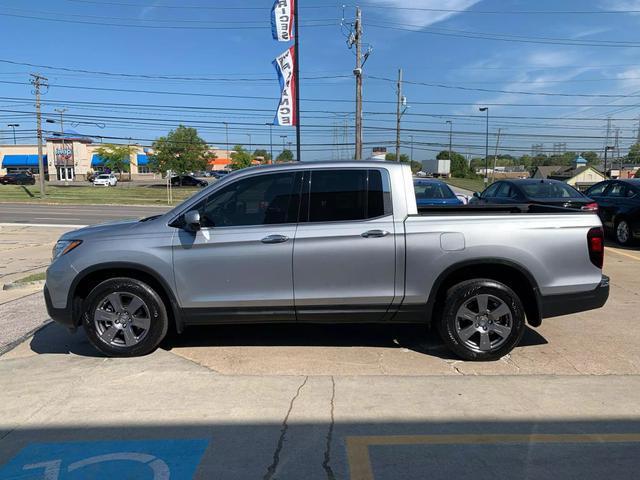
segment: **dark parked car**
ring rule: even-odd
[[[521,204],[525,203],[555,206],[593,211],[597,210],[597,204],[590,198],[564,182],[556,180],[542,179],[518,179],[497,181],[491,185],[480,194],[475,194],[470,203],[475,204]]]
[[[211,176],[217,179],[220,179],[225,177],[230,172],[223,170],[219,170],[217,171],[213,171],[211,172]]]
[[[617,242],[622,245],[629,245],[640,238],[640,179],[630,179],[628,180],[609,180],[598,183],[589,189],[586,193],[597,202],[599,207],[598,212],[606,231],[613,234]]]
[[[178,176],[171,177],[171,186],[191,186],[204,187],[208,186],[208,182],[204,180],[201,180],[189,175],[182,175]]]
[[[424,206],[441,205],[463,205],[463,201],[460,200],[449,186],[445,182],[434,179],[416,179],[414,182],[414,187],[417,204],[418,207]]]
[[[4,176],[0,177],[0,183],[5,185],[9,184],[18,185],[35,185],[35,180],[34,176],[29,174],[23,173],[18,173],[16,174],[8,174]]]

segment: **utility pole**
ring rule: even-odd
[[[44,199],[45,193],[45,171],[43,159],[43,146],[42,129],[41,106],[40,98],[41,94],[40,88],[49,86],[47,85],[48,79],[38,74],[30,74],[31,77],[30,82],[34,87],[36,103],[37,136],[38,144],[38,159],[39,175],[40,197]]]
[[[65,108],[61,108],[63,109],[54,109],[54,111],[60,114],[60,122],[61,136],[64,136],[64,128],[63,117],[64,113],[68,110]]]
[[[355,130],[355,160],[362,160],[362,154],[362,75],[362,21],[361,10],[358,6],[356,9],[355,32],[355,36],[353,40],[356,46],[356,65],[354,70],[354,74],[356,79],[356,107]]]
[[[481,112],[486,112],[486,138],[485,161],[485,171],[484,180],[485,188],[488,184],[488,169],[489,135],[489,107],[480,107],[479,110]]]
[[[607,119],[606,133],[604,145],[604,152],[606,156],[607,148],[609,145],[610,136],[611,130],[611,119],[609,116]]]
[[[285,140],[287,139],[287,135],[280,135],[280,136],[282,139],[282,152],[284,153],[286,147],[285,146]]]
[[[227,159],[231,158],[230,157],[230,152],[229,147],[230,147],[229,143],[228,128],[228,122],[223,122],[225,126],[226,141],[227,153]]]
[[[414,143],[413,139],[414,137],[413,135],[409,135],[410,139],[410,162],[414,161],[413,160],[413,151]]]
[[[402,89],[402,69],[398,69],[397,92],[397,114],[396,137],[396,162],[400,162],[401,123],[401,119],[402,113],[401,111],[403,102]]]
[[[617,128],[615,134],[615,144],[616,154],[619,165],[619,178],[622,172],[622,160],[620,156],[619,139],[619,128]],[[614,166],[615,164],[616,163],[612,162]]]

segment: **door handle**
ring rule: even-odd
[[[361,234],[362,237],[367,238],[380,238],[389,235],[389,232],[384,230],[371,230]]]
[[[270,235],[262,239],[261,242],[267,244],[274,244],[287,242],[290,239],[286,236],[282,235],[276,235],[278,234],[274,235]]]

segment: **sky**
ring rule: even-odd
[[[622,155],[636,139],[640,114],[640,42],[636,38],[640,23],[640,0],[525,1],[509,0],[368,0],[361,2],[365,49],[372,49],[364,68],[364,150],[367,157],[375,145],[394,150],[396,78],[402,67],[408,108],[402,118],[402,151],[418,161],[431,158],[449,146],[449,119],[454,150],[473,157],[484,157],[486,118],[477,108],[489,105],[489,153],[494,154],[500,131],[498,153],[527,154],[536,143],[549,153],[563,143],[570,151],[602,150],[606,140],[607,118],[612,117],[608,143],[614,146],[616,130]],[[14,142],[8,124],[17,122],[17,143],[34,142],[35,117],[30,72],[46,76],[50,85],[43,96],[43,117],[59,122],[58,109],[64,108],[64,127],[115,142],[135,142],[146,145],[180,124],[196,127],[206,141],[221,148],[238,144],[280,152],[284,146],[295,148],[295,130],[267,126],[273,119],[280,92],[272,60],[290,45],[271,39],[270,18],[271,0],[232,2],[197,0],[4,0],[0,9],[0,28],[4,40],[0,55],[0,143]],[[355,52],[347,45],[356,5],[328,0],[300,0],[300,47],[302,160],[352,159],[354,143]],[[58,130],[59,124],[46,123],[47,130]]]

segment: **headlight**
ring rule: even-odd
[[[82,242],[81,240],[59,240],[53,248],[52,255],[52,261],[78,247]]]

